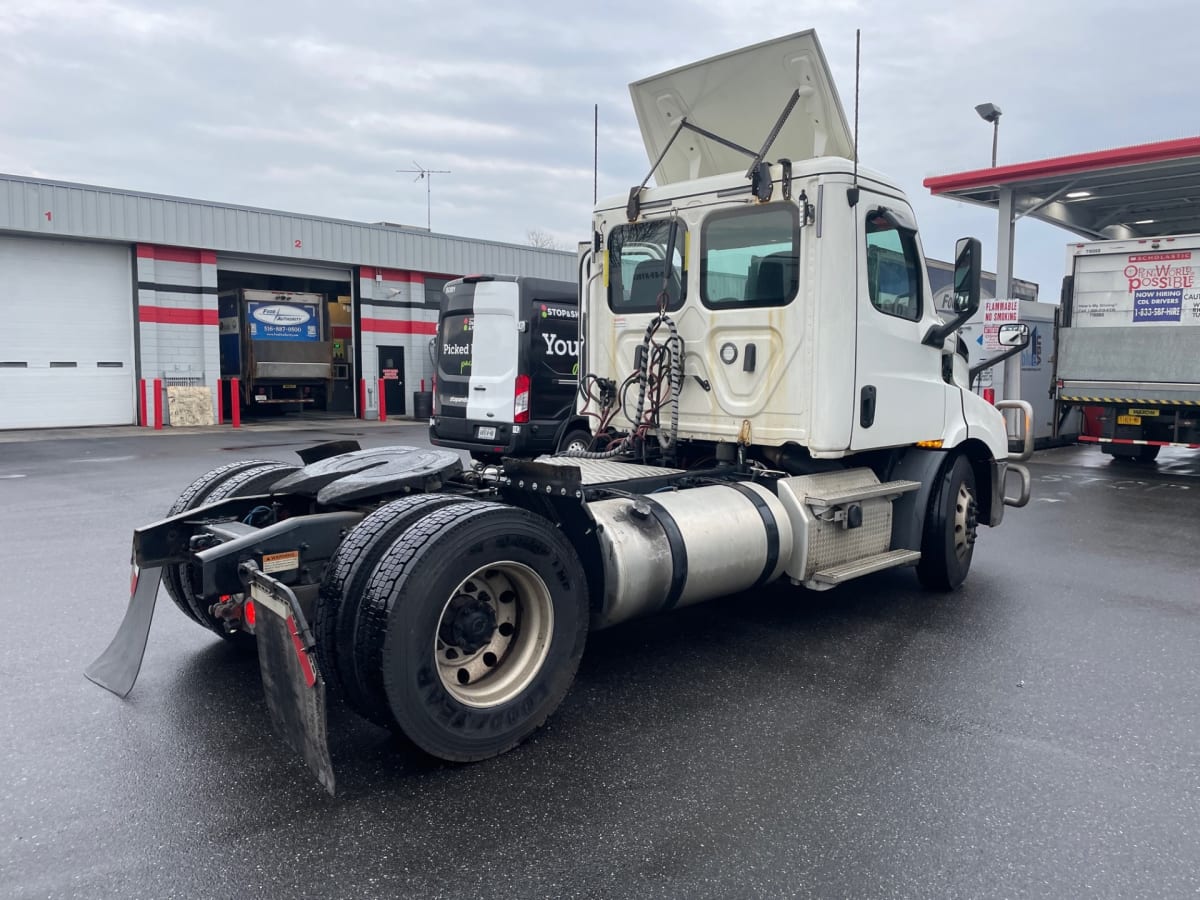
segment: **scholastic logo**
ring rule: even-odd
[[[1195,279],[1193,266],[1173,265],[1169,262],[1161,262],[1153,265],[1143,266],[1134,264],[1135,257],[1130,257],[1131,263],[1122,271],[1128,282],[1128,291],[1133,292],[1138,290],[1189,289],[1194,287]],[[1191,254],[1182,254],[1185,258],[1189,258]]]
[[[1181,252],[1142,254],[1132,255],[1128,258],[1130,263],[1167,261],[1182,260],[1191,260],[1191,251],[1179,251]]]

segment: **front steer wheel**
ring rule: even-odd
[[[590,614],[585,574],[575,550],[551,522],[527,511],[493,503],[472,501],[437,510],[419,520],[392,545],[367,586],[359,621],[359,662],[371,688],[384,700],[396,727],[423,751],[445,760],[465,762],[488,758],[509,750],[536,730],[559,705],[573,680],[585,643]]]
[[[922,585],[931,589],[945,591],[956,589],[965,581],[971,564],[978,523],[978,509],[974,474],[969,459],[959,454],[945,469],[933,493],[927,513],[921,547],[921,558],[917,568],[917,576]]]

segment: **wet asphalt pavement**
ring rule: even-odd
[[[262,428],[196,434],[113,432],[0,443],[0,600],[6,637],[0,672],[0,897],[638,897],[1197,897],[1200,886],[1200,454],[1170,450],[1154,466],[1114,463],[1087,446],[1042,452],[1033,465],[1035,499],[994,531],[983,528],[968,585],[951,596],[925,593],[908,570],[878,574],[821,595],[779,586],[592,634],[575,686],[549,724],[515,752],[470,767],[437,763],[347,713],[334,713],[330,727],[340,796],[331,799],[270,732],[255,660],[206,633],[161,598],[140,682],[124,702],[86,681],[81,673],[114,633],[127,601],[130,530],[158,518],[196,473],[246,455],[284,459],[314,440],[359,435],[364,446],[423,442],[423,428],[350,423],[302,433]]]

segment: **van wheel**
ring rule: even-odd
[[[589,431],[579,428],[575,428],[567,432],[559,443],[558,452],[585,452],[591,449],[593,437]]]
[[[268,465],[282,465],[278,461],[258,459],[233,462],[213,469],[194,480],[178,497],[167,512],[167,518],[208,503],[210,494],[223,483],[247,470]],[[177,607],[193,621],[200,622],[188,599],[190,588],[185,592],[183,572],[187,566],[181,564],[164,567],[163,582],[168,594]]]
[[[268,491],[272,485],[287,475],[298,470],[298,466],[280,462],[264,462],[239,472],[224,480],[209,493],[205,502],[212,503],[229,498],[255,495]],[[223,622],[209,613],[209,603],[199,594],[196,579],[199,573],[189,562],[168,567],[167,572],[176,579],[183,597],[187,602],[196,621],[223,638],[230,639],[245,633],[228,631]]]
[[[481,760],[509,750],[536,730],[559,705],[573,680],[585,644],[589,618],[588,592],[584,570],[574,549],[552,523],[528,511],[493,503],[469,502],[426,515],[394,543],[372,578],[365,599],[357,654],[376,696],[385,702],[395,726],[415,744],[434,757],[461,762]]]
[[[354,527],[339,545],[328,566],[315,604],[314,627],[317,658],[331,696],[343,700],[361,714],[386,726],[390,720],[385,711],[381,712],[369,705],[364,689],[359,685],[354,665],[354,650],[359,610],[367,584],[375,568],[393,543],[412,525],[438,508],[461,502],[466,498],[441,494],[421,494],[392,501],[374,511]]]
[[[921,548],[922,555],[917,567],[917,576],[923,586],[935,590],[948,591],[957,588],[965,581],[971,564],[978,525],[978,508],[974,472],[969,460],[964,455],[958,455],[946,469],[935,492],[926,516]]]

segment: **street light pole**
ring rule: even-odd
[[[993,138],[992,145],[991,166],[996,168],[997,160],[998,128],[999,119],[1002,113],[1001,109],[993,103],[983,103],[975,107],[976,111],[982,119],[993,124]]]

